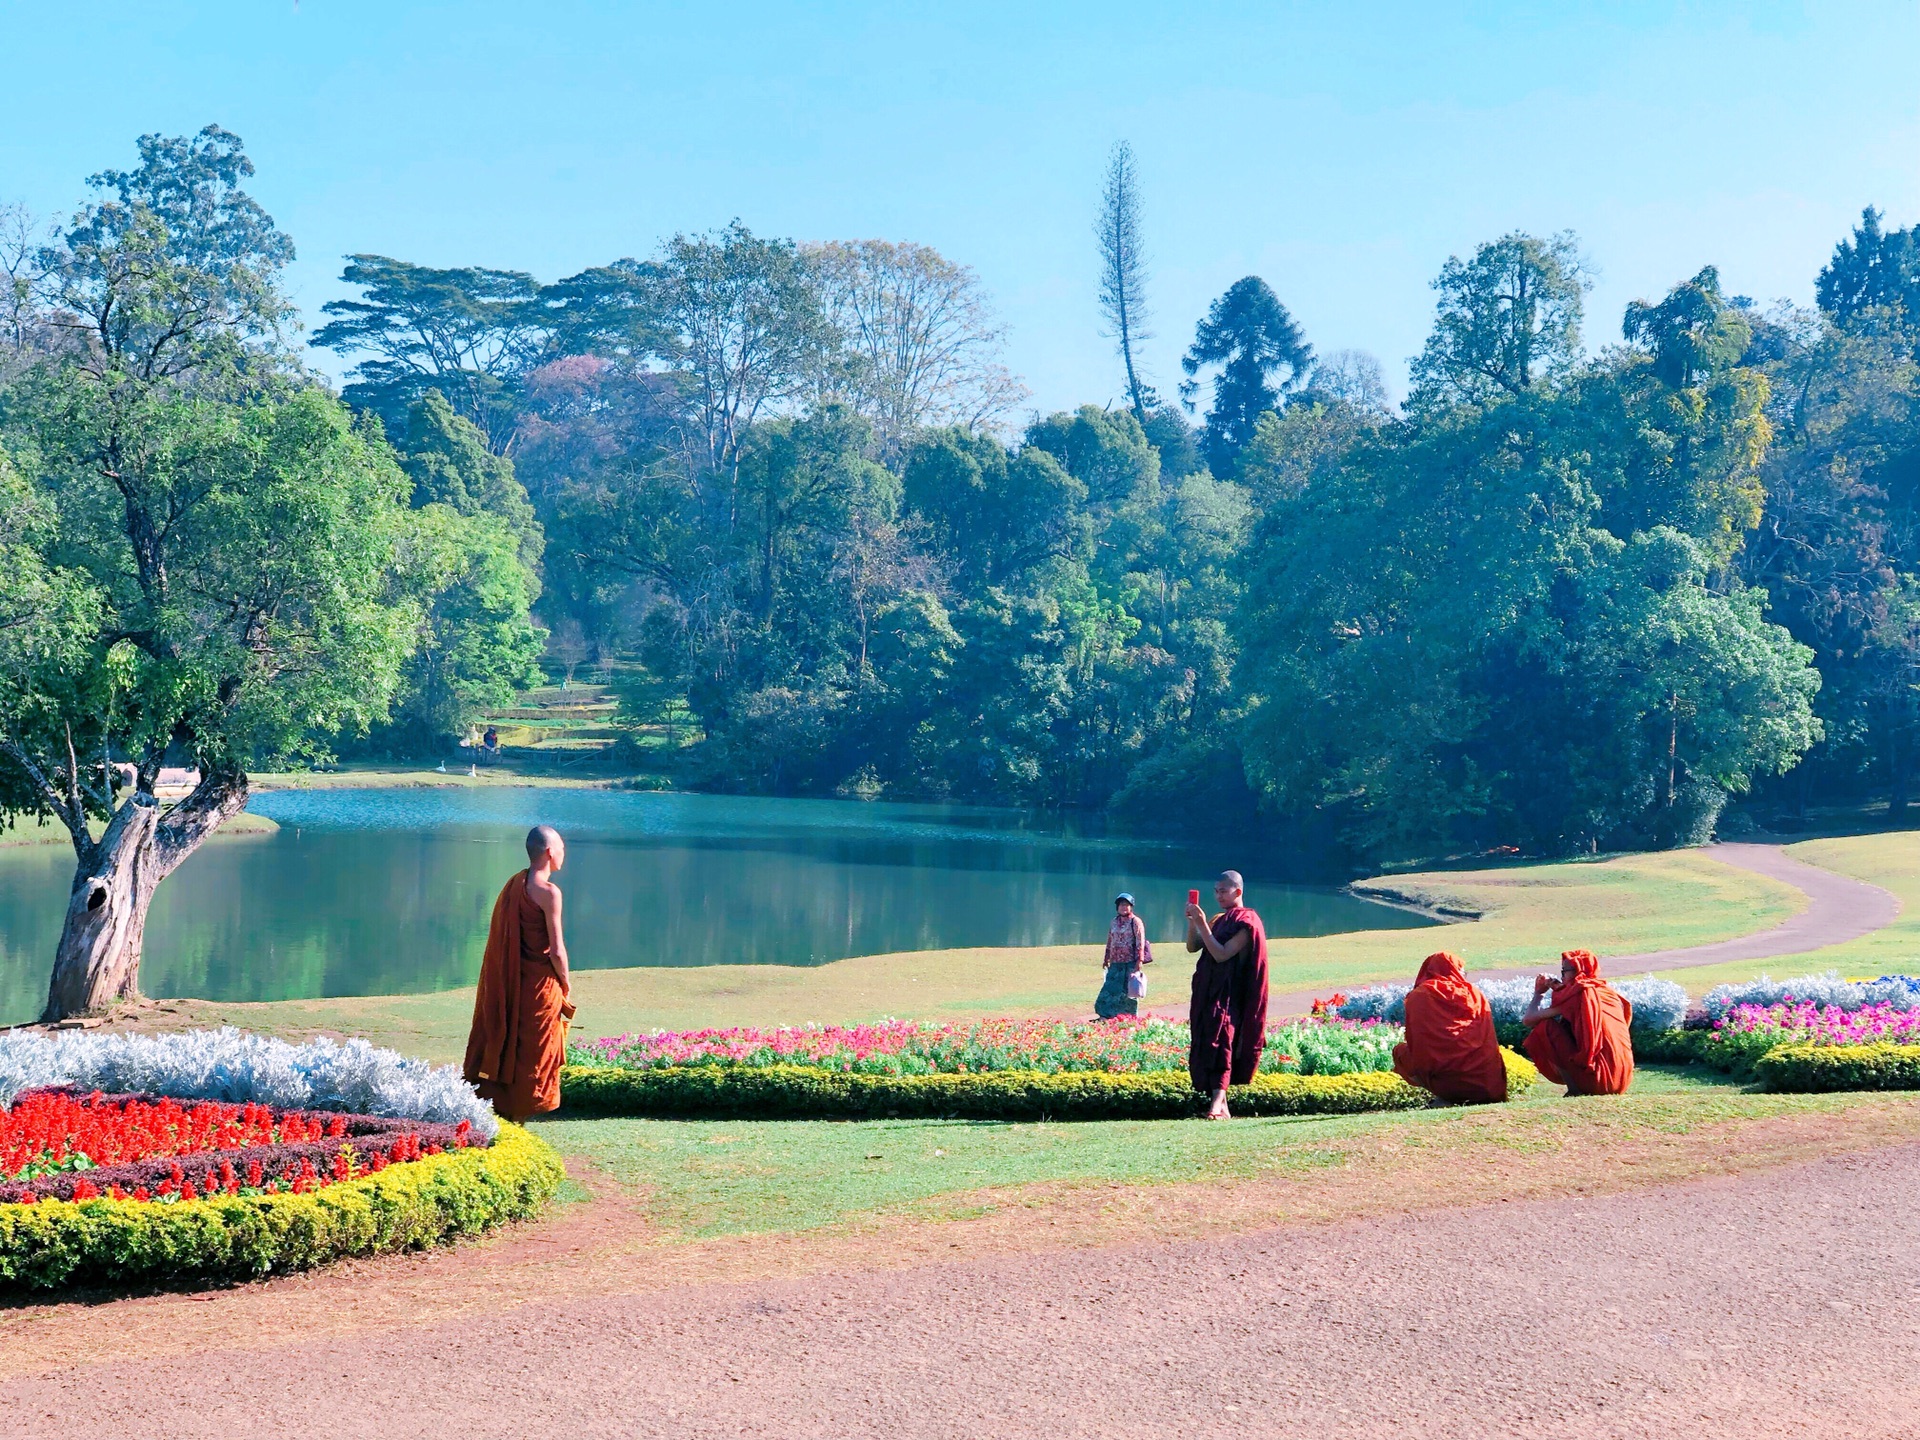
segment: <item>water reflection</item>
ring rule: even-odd
[[[524,860],[520,840],[533,822],[555,823],[569,838],[566,886],[570,950],[577,966],[756,964],[813,965],[855,955],[919,949],[1096,942],[1104,935],[1115,891],[1134,891],[1154,937],[1178,936],[1186,891],[1229,864],[1248,873],[1251,898],[1278,936],[1418,925],[1418,918],[1321,888],[1288,886],[1262,876],[1257,856],[1108,839],[1019,813],[942,807],[506,788],[500,790],[278,792],[257,796],[252,808],[281,822],[279,834],[209,843],[160,888],[149,925],[142,984],[148,993],[246,1000],[430,991],[472,982],[494,894]],[[0,1016],[18,1021],[38,1012],[71,874],[71,852],[62,845],[0,850]]]

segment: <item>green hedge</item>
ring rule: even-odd
[[[1811,1092],[1920,1089],[1920,1045],[1874,1044],[1837,1046],[1802,1043],[1780,1044],[1758,1059],[1754,1069],[1764,1089],[1781,1092]]]
[[[42,1289],[77,1283],[119,1283],[194,1277],[253,1278],[272,1272],[305,1268],[346,1257],[427,1247],[535,1213],[550,1199],[565,1175],[559,1158],[549,1146],[517,1126],[503,1123],[493,1146],[444,1152],[300,1195],[227,1196],[173,1203],[103,1200],[0,1205],[0,1287]]]
[[[846,1073],[801,1066],[697,1065],[643,1068],[569,1066],[562,1073],[562,1096],[566,1115],[673,1118],[850,1119],[887,1117],[1022,1120],[1076,1120],[1182,1118],[1202,1113],[1206,1105],[1181,1071],[1136,1073],[1015,1071],[893,1076]],[[1420,1108],[1431,1096],[1385,1071],[1332,1076],[1260,1075],[1252,1084],[1229,1091],[1230,1108],[1242,1115],[1334,1114]],[[1511,1088],[1524,1089],[1538,1074],[1521,1056],[1507,1059]]]

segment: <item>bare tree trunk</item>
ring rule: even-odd
[[[206,837],[247,804],[248,784],[243,773],[207,774],[187,799],[163,815],[153,795],[138,791],[119,807],[99,841],[74,839],[78,860],[66,918],[55,959],[44,1020],[50,1022],[103,1009],[117,1001],[136,997],[146,918],[155,889]]]

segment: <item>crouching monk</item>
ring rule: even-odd
[[[564,864],[565,844],[556,829],[542,825],[530,831],[526,843],[530,866],[510,879],[497,897],[476,992],[475,1010],[463,1068],[465,1077],[502,1117],[517,1122],[557,1108],[560,1102],[560,1070],[565,1058],[567,1023],[576,1010],[570,999],[570,976],[562,926],[562,894],[552,877]]]
[[[1243,879],[1237,871],[1225,871],[1213,888],[1221,912],[1210,921],[1199,903],[1187,906],[1189,952],[1201,952],[1193,978],[1190,1005],[1190,1076],[1194,1089],[1210,1097],[1208,1119],[1229,1119],[1227,1092],[1229,1085],[1245,1085],[1253,1079],[1264,1049],[1269,990],[1267,941],[1261,917],[1243,904]]]
[[[1507,1079],[1488,1002],[1480,990],[1468,981],[1456,956],[1440,951],[1423,961],[1415,986],[1405,998],[1405,1041],[1393,1049],[1393,1069],[1410,1084],[1426,1089],[1440,1099],[1458,1103],[1499,1103],[1507,1099]]]
[[[1527,1031],[1524,1049],[1548,1080],[1565,1085],[1569,1095],[1622,1094],[1628,1089],[1635,1069],[1630,1032],[1632,1004],[1598,977],[1597,958],[1585,950],[1563,952],[1559,983],[1544,975],[1536,977],[1534,998],[1520,1020]]]

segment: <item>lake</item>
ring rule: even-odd
[[[275,791],[256,795],[250,809],[281,824],[276,835],[215,838],[160,887],[149,920],[141,985],[147,994],[238,1001],[435,991],[473,982],[493,901],[504,880],[524,865],[523,834],[533,823],[554,823],[569,840],[563,883],[569,951],[577,968],[751,964],[816,965],[853,956],[923,949],[1100,942],[1116,891],[1134,892],[1154,940],[1182,936],[1185,893],[1229,865],[1247,874],[1250,900],[1276,936],[1420,926],[1422,918],[1325,888],[1282,884],[1243,851],[1101,838],[1057,818],[961,807],[529,788]],[[0,1022],[35,1019],[41,1007],[73,869],[67,845],[0,848]]]

